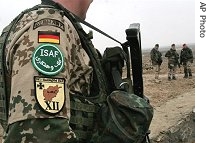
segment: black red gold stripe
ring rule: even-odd
[[[59,44],[60,42],[60,33],[56,32],[48,31],[38,31],[38,42],[41,43],[50,43]]]

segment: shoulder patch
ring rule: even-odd
[[[52,114],[56,114],[60,112],[62,110],[65,103],[65,79],[63,78],[50,78],[34,76],[35,93],[36,99],[41,108],[42,109],[47,113]]]
[[[35,29],[42,26],[53,26],[59,28],[63,31],[65,31],[65,27],[63,23],[62,22],[55,19],[45,18],[43,19],[42,19],[38,21],[34,22],[33,29]]]
[[[38,47],[37,47],[33,53],[32,58],[32,63],[35,69],[45,75],[52,75],[50,76],[56,75],[63,70],[64,66],[64,58],[62,53],[59,48],[55,45],[51,44],[43,44]]]

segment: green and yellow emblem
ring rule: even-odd
[[[38,77],[34,77],[35,87],[35,95],[38,103],[42,109],[46,112],[51,114],[55,114],[59,113],[62,109],[64,105],[65,101],[65,79],[61,78],[54,78]]]
[[[33,53],[32,58],[32,63],[36,70],[37,70],[43,74],[46,75],[55,75],[59,73],[64,67],[64,58],[62,53],[58,47],[52,44],[42,44],[44,45],[40,45],[38,48],[37,47]]]

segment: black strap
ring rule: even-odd
[[[73,14],[61,5],[57,3],[54,3],[55,8],[62,9],[60,10],[64,11],[65,16],[71,21],[74,26],[76,30],[77,31],[82,43],[83,47],[88,54],[91,60],[95,71],[99,81],[99,90],[103,89],[102,93],[103,92],[107,93],[108,88],[107,83],[107,81],[105,77],[104,72],[101,65],[98,55],[94,49],[94,45],[93,47],[92,43],[88,37],[88,36],[83,29],[79,24],[77,20],[79,19],[76,19],[74,14]],[[100,100],[104,100],[106,99],[102,99]],[[89,99],[91,100],[90,97]],[[94,100],[93,98],[92,100]]]
[[[94,30],[109,38],[113,40],[121,45],[124,45],[122,43],[109,35],[96,27],[89,23],[83,20],[79,17],[76,15],[72,13],[71,13],[75,18],[78,22],[80,22]],[[42,0],[42,4],[47,4],[45,5],[49,4],[53,6],[58,7],[58,5],[61,9],[62,7],[62,10],[67,11],[69,12],[70,11],[64,8],[64,7],[59,4],[54,2],[55,1],[47,0]]]
[[[74,16],[78,21],[91,28],[96,31],[109,38],[113,40],[121,45],[123,44],[117,40],[104,32],[91,24],[85,21],[78,17],[79,16],[74,15]]]

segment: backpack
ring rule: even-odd
[[[108,87],[112,90],[110,94],[106,97],[106,101],[104,102],[96,115],[96,122],[93,135],[90,142],[93,143],[136,143],[145,143],[148,139],[148,135],[149,127],[153,117],[153,107],[149,104],[149,100],[144,97],[142,98],[134,94],[133,95],[133,91],[126,87],[118,86],[119,84],[124,82],[122,75],[122,69],[125,61],[127,61],[126,55],[122,49],[118,47],[111,48],[106,48],[102,59],[102,63],[103,67],[106,72],[106,76],[108,76],[109,84],[112,87]]]
[[[111,93],[107,98],[107,103],[103,104],[103,105],[98,114],[97,122],[96,127],[95,133],[94,133],[92,138],[91,143],[140,143],[145,143],[145,139],[147,135],[148,130],[153,117],[153,107],[144,99],[134,94],[128,94],[127,92],[119,90],[116,90]]]

